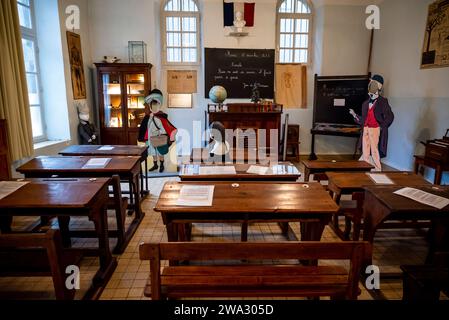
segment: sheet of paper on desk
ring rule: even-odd
[[[19,189],[25,185],[29,183],[29,182],[8,181],[0,181],[0,200],[6,197]]]
[[[395,192],[394,193],[408,198],[421,203],[440,209],[442,209],[449,205],[449,199],[432,194],[418,189],[406,187]]]
[[[268,167],[258,166],[253,165],[248,169],[247,173],[252,174],[262,175],[266,175],[269,169]]]
[[[395,183],[385,174],[378,174],[368,173],[368,175],[376,184],[389,185],[394,185]]]
[[[235,175],[236,171],[234,166],[201,166],[199,169],[199,175]]]
[[[86,169],[101,168],[105,168],[107,165],[111,160],[111,158],[92,158],[81,168]]]
[[[181,187],[179,196],[176,204],[179,206],[212,206],[214,190],[214,186],[187,185]]]
[[[109,146],[103,146],[98,149],[100,151],[110,151],[115,149],[115,147]]]
[[[286,172],[285,165],[276,165],[271,167],[272,174],[286,174],[289,172]]]

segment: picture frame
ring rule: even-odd
[[[80,35],[73,32],[68,31],[66,32],[70,66],[72,85],[73,96],[74,100],[86,99],[87,95],[86,90],[84,67],[82,52]]]

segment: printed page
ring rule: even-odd
[[[252,174],[262,175],[266,175],[269,169],[268,167],[258,166],[253,165],[248,169],[247,173]]]
[[[178,206],[212,206],[214,190],[215,186],[208,186],[190,185],[186,185],[181,188],[177,203]]]
[[[98,147],[98,151],[110,151],[115,149],[115,147],[109,146],[103,146],[99,148]]]
[[[105,168],[107,165],[111,160],[111,158],[92,158],[81,168],[86,169],[101,168]]]
[[[385,174],[381,174],[377,173],[377,174],[372,173],[368,173],[368,175],[376,184],[389,185],[394,185],[395,183]]]
[[[432,194],[418,189],[412,188],[407,187],[399,190],[394,193],[408,198],[421,203],[440,209],[442,209],[449,205],[449,199]]]
[[[0,200],[4,198],[13,193],[25,185],[29,183],[29,182],[8,181],[0,181]]]
[[[201,166],[199,169],[199,175],[235,175],[236,171],[234,166]]]

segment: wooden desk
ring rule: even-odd
[[[448,251],[448,245],[447,241],[449,222],[449,206],[441,210],[428,206],[407,198],[392,193],[402,188],[401,186],[373,186],[371,187],[365,187],[364,216],[364,229],[363,240],[373,243],[375,234],[378,228],[387,220],[432,220],[432,227],[433,229],[431,243],[427,262],[432,264],[432,254],[436,251]],[[437,189],[432,186],[416,186],[415,188],[444,197],[449,198],[449,187],[436,187]],[[371,260],[366,263],[371,265]]]
[[[305,168],[304,180],[308,182],[311,174],[315,174],[329,172],[339,172],[343,171],[348,172],[366,172],[370,171],[375,168],[370,164],[364,161],[357,161],[353,160],[349,161],[314,161],[306,160],[301,162]]]
[[[188,227],[185,233],[183,226],[193,223],[242,223],[242,241],[247,241],[247,227],[249,222],[276,222],[281,224],[284,235],[293,240],[298,240],[288,225],[288,222],[301,222],[301,241],[320,241],[325,226],[331,219],[332,215],[338,211],[338,207],[328,194],[319,183],[302,184],[292,183],[262,183],[240,182],[238,188],[234,188],[230,182],[216,182],[212,183],[202,182],[191,183],[187,182],[167,182],[164,187],[154,210],[160,212],[167,229],[168,240],[172,242],[190,240],[190,231]],[[181,186],[188,185],[215,185],[213,207],[182,207],[176,205]]]
[[[148,155],[148,146],[128,145],[112,145],[107,147],[113,147],[113,150],[98,150],[101,148],[106,146],[98,145],[72,145],[58,153],[64,156],[136,156],[140,157],[141,161],[144,165],[145,171],[145,190],[144,187],[144,176],[141,170],[141,193],[143,197],[149,194],[148,181],[148,165],[147,161]]]
[[[140,166],[140,158],[131,156],[126,157],[122,156],[111,157],[111,160],[105,168],[83,169],[83,167],[91,157],[74,157],[52,156],[36,157],[16,170],[25,175],[26,178],[49,178],[55,176],[62,178],[73,177],[95,177],[93,178],[119,176],[121,180],[127,180],[129,183],[131,207],[135,213],[135,217],[128,229],[126,238],[127,242],[131,238],[145,215],[141,208],[140,186],[139,182]]]
[[[228,166],[234,166],[236,171],[236,175],[222,175],[218,174],[204,175],[199,174],[200,167],[205,167],[208,165],[198,165],[192,164],[182,165],[179,175],[180,175],[181,181],[289,181],[294,182],[298,180],[301,175],[300,173],[294,165],[288,162],[283,162],[278,164],[275,168],[271,167],[266,175],[260,175],[247,173],[247,172],[251,165],[247,164],[231,164]],[[210,166],[216,166],[215,164]]]
[[[449,163],[443,163],[439,161],[433,159],[415,155],[415,161],[414,170],[416,174],[418,174],[421,166],[426,166],[435,169],[435,173],[434,184],[439,185],[441,184],[442,176],[444,171],[449,171]]]
[[[376,183],[370,178],[366,172],[326,172],[329,181],[328,188],[338,204],[342,194],[352,194],[355,192],[364,192],[364,187],[371,186],[376,186]],[[420,176],[411,172],[381,172],[389,178],[398,186],[423,185],[430,185],[430,183]]]
[[[107,282],[115,269],[117,262],[112,256],[109,245],[107,218],[108,187],[110,179],[102,178],[91,181],[84,179],[77,179],[77,181],[53,181],[50,179],[34,180],[8,196],[0,200],[0,217],[2,233],[8,232],[11,219],[14,216],[54,216],[58,217],[60,227],[63,238],[63,242],[65,246],[70,246],[70,235],[67,217],[76,216],[82,216],[87,217],[94,223],[95,231],[95,236],[99,241],[98,249],[93,249],[100,259],[100,267],[94,279],[96,283],[103,284]]]
[[[243,149],[233,148],[230,154],[231,159],[232,157],[232,162],[244,163],[248,163],[249,161],[253,163],[260,162],[268,162],[269,160],[270,154],[277,152],[270,148],[263,149],[266,159],[259,159],[258,149],[254,149],[250,150],[247,148]],[[210,160],[210,150],[207,148],[193,148],[190,157],[190,162],[197,164],[204,163]]]

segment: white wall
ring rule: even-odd
[[[423,154],[425,148],[418,142],[442,137],[449,126],[449,68],[420,69],[420,61],[424,38],[428,4],[432,2],[431,0],[392,0],[384,2],[381,6],[381,29],[375,32],[373,63],[373,69],[383,75],[386,79],[385,94],[389,99],[396,118],[389,132],[389,153],[385,162],[394,167],[401,169],[409,170],[413,168],[413,154]],[[444,182],[449,183],[449,178],[446,174]],[[431,177],[433,182],[433,172],[429,172]]]

